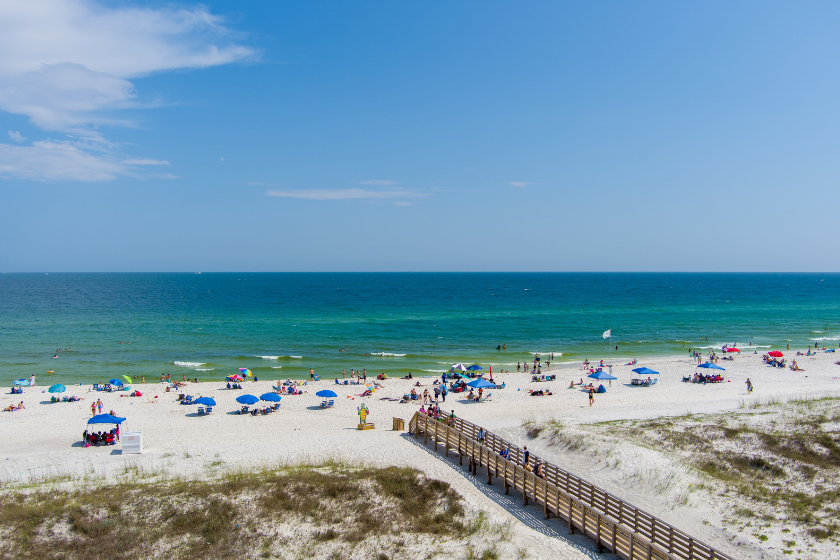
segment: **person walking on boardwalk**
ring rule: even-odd
[[[523,446],[523,461],[522,463],[523,467],[527,465],[528,465],[529,461],[530,453],[528,450],[527,446]]]

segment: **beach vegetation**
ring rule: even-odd
[[[141,478],[133,465],[119,481],[75,489],[60,489],[55,485],[21,491],[5,489],[0,515],[0,557],[78,558],[85,557],[107,559],[148,558],[298,557],[371,558],[392,558],[425,551],[430,543],[463,542],[480,535],[486,549],[472,551],[473,558],[492,559],[500,557],[494,538],[485,538],[491,527],[485,515],[468,514],[461,497],[447,484],[409,468],[356,468],[329,463],[316,465],[288,466],[250,472],[234,471],[222,476],[195,480]],[[362,546],[373,541],[377,546]]]

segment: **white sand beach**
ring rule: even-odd
[[[540,511],[524,518],[516,496],[499,497],[454,462],[427,451],[404,433],[391,431],[393,416],[408,421],[420,406],[382,398],[398,399],[418,383],[431,390],[433,377],[409,380],[387,379],[372,396],[360,397],[364,386],[335,385],[333,379],[307,383],[302,396],[283,396],[279,412],[264,416],[239,415],[238,395],[267,393],[277,380],[244,381],[242,390],[225,390],[225,382],[189,384],[178,392],[215,398],[217,405],[211,415],[198,417],[195,406],[183,406],[177,403],[177,392],[167,392],[163,384],[151,383],[136,386],[144,395],[137,398],[120,397],[121,393],[89,392],[90,386],[68,386],[66,394],[84,398],[81,402],[52,404],[46,386],[26,387],[23,395],[2,394],[0,408],[23,401],[26,410],[0,413],[0,481],[11,484],[67,476],[117,476],[128,467],[198,477],[225,469],[247,469],[279,463],[315,462],[332,458],[360,464],[410,466],[450,483],[472,505],[499,521],[515,520],[516,540],[534,558],[596,558],[593,545],[581,537],[568,537],[554,521],[555,536],[536,526]],[[688,358],[640,360],[635,366],[614,365],[615,380],[590,408],[587,393],[568,385],[586,375],[580,368],[553,369],[557,381],[534,383],[526,373],[495,374],[495,382],[506,382],[506,389],[493,389],[491,402],[473,403],[452,392],[440,407],[519,443],[528,443],[522,422],[557,419],[569,424],[735,410],[754,401],[840,395],[840,353],[822,353],[806,358],[787,351],[788,359],[796,358],[803,372],[770,367],[746,350],[733,361],[721,361],[727,381],[717,384],[683,384],[682,377],[695,373],[695,363]],[[533,448],[536,453],[731,554],[737,543],[715,520],[714,508],[697,503],[676,505],[670,497],[622,482],[601,465],[556,450]],[[90,403],[101,397],[104,412],[111,410],[127,418],[122,431],[143,431],[143,455],[121,455],[120,446],[83,448],[80,443],[90,414]],[[659,384],[649,387],[630,386],[631,369],[644,365],[661,372]],[[357,407],[365,403],[376,430],[357,431]],[[738,557],[775,557],[774,552],[741,542]],[[338,394],[333,408],[322,409],[316,391],[329,388]],[[554,395],[538,397],[529,396],[528,389],[550,389]],[[747,394],[746,379],[750,378],[756,390]]]

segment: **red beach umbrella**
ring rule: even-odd
[[[769,356],[776,357],[782,357],[785,355],[780,351],[772,351],[768,353]]]

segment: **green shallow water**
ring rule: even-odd
[[[325,377],[341,376],[342,370],[367,368],[368,373],[437,374],[454,362],[477,363],[487,367],[514,369],[517,362],[533,360],[534,352],[556,352],[555,363],[610,358],[603,332],[612,328],[613,359],[686,354],[688,348],[752,343],[764,348],[803,347],[817,340],[836,348],[840,341],[840,274],[762,274],[412,273],[354,274],[262,273],[204,274],[0,274],[0,383],[7,385],[14,379],[36,375],[39,384],[93,382],[124,374],[155,380],[163,373],[205,380],[220,379],[244,366],[263,378],[307,377],[310,368]]]

